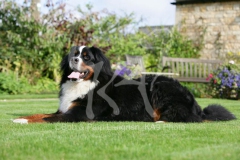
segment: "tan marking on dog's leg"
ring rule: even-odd
[[[18,118],[13,120],[14,123],[28,124],[29,123],[42,123],[47,122],[43,119],[45,118],[54,116],[52,115],[54,114],[36,114],[34,115],[22,117],[20,117]]]
[[[155,122],[159,120],[161,115],[160,116],[160,112],[159,109],[154,109],[153,112],[153,116],[154,122]]]

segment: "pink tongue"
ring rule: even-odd
[[[83,75],[78,72],[73,72],[67,77],[70,78],[79,79],[80,77],[80,75]]]

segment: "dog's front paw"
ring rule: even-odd
[[[28,124],[28,120],[23,118],[17,118],[19,119],[14,119],[13,122],[16,123],[24,124]]]

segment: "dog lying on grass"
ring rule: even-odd
[[[191,93],[176,80],[174,79],[163,76],[158,76],[148,75],[136,80],[127,80],[113,73],[111,69],[109,60],[104,55],[97,47],[76,46],[71,48],[70,53],[61,61],[62,78],[60,84],[60,91],[59,98],[60,102],[58,110],[52,114],[39,114],[17,118],[13,122],[17,123],[70,122],[93,121],[137,121],[154,122],[158,121],[171,122],[192,122],[215,121],[224,121],[236,119],[234,115],[220,105],[212,104],[202,110]]]

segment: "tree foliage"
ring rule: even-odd
[[[74,45],[98,46],[108,57],[114,63],[125,60],[125,55],[144,55],[147,66],[160,64],[161,57],[162,53],[167,53],[168,56],[189,57],[197,57],[200,48],[196,48],[193,43],[185,38],[178,32],[174,30],[170,34],[162,32],[160,35],[150,36],[137,31],[135,28],[139,22],[135,20],[134,14],[127,14],[119,16],[106,10],[97,11],[93,11],[93,6],[89,4],[82,9],[79,5],[76,12],[70,12],[66,11],[65,4],[61,3],[54,5],[47,4],[48,10],[47,14],[41,14],[37,20],[33,19],[30,4],[26,3],[22,5],[18,4],[13,0],[0,1],[0,73],[2,77],[10,75],[14,72],[14,76],[10,76],[17,81],[15,84],[23,82],[19,80],[24,78],[24,84],[26,79],[31,85],[43,84],[44,79],[51,79],[57,82],[60,80],[60,75],[59,64],[63,56],[68,54],[70,47]],[[151,44],[153,49],[149,50],[146,44]],[[16,93],[21,91],[13,91],[15,92],[7,91],[9,93]]]
[[[11,0],[7,0],[0,3],[0,52],[0,71],[6,71],[11,70],[17,72],[20,77],[27,77],[34,84],[39,77],[47,77],[52,79],[58,81],[60,77],[59,70],[59,64],[61,59],[69,50],[72,45],[85,45],[89,46],[94,45],[100,47],[107,55],[111,57],[112,62],[122,59],[124,54],[144,54],[144,50],[137,42],[142,35],[138,34],[131,34],[125,33],[129,26],[135,24],[133,15],[132,14],[119,17],[105,10],[93,13],[91,4],[86,6],[87,10],[85,11],[78,7],[77,17],[72,13],[65,12],[65,5],[62,3],[54,7],[50,7],[48,13],[41,16],[39,22],[31,18],[31,8],[27,5],[19,5]]]
[[[89,4],[86,7],[86,11],[79,6],[77,9],[78,11],[78,15],[82,18],[76,19],[73,21],[66,21],[57,27],[58,29],[68,33],[68,36],[71,41],[71,44],[75,45],[79,45],[96,46],[102,49],[111,60],[114,63],[120,60],[124,60],[124,54],[137,55],[143,55],[146,49],[141,46],[141,40],[145,38],[144,34],[137,32],[131,33],[127,30],[129,30],[137,23],[134,18],[134,14],[131,14],[122,16],[118,16],[107,11],[108,10],[97,11],[99,12],[92,11],[93,6]]]
[[[18,73],[19,77],[27,77],[32,83],[36,80],[41,77],[46,76],[55,80],[59,78],[58,68],[59,62],[63,54],[62,50],[64,43],[68,41],[66,35],[58,31],[52,26],[36,21],[30,17],[30,8],[26,6],[19,6],[12,1],[6,0],[8,1],[0,2],[0,17],[1,21],[0,28],[0,53],[1,51],[0,60],[0,67],[4,70],[12,70]]]
[[[203,46],[204,35],[204,31],[203,29],[203,34],[194,41],[183,35],[174,27],[171,30],[167,31],[163,28],[159,32],[155,33],[152,33],[147,40],[147,44],[149,49],[148,52],[149,53],[146,57],[147,60],[148,58],[147,64],[148,66],[152,64],[159,67],[156,69],[160,70],[162,66],[160,64],[162,57],[162,56],[188,58],[199,58],[200,56],[200,52]],[[149,32],[151,32],[151,28],[149,28]]]

